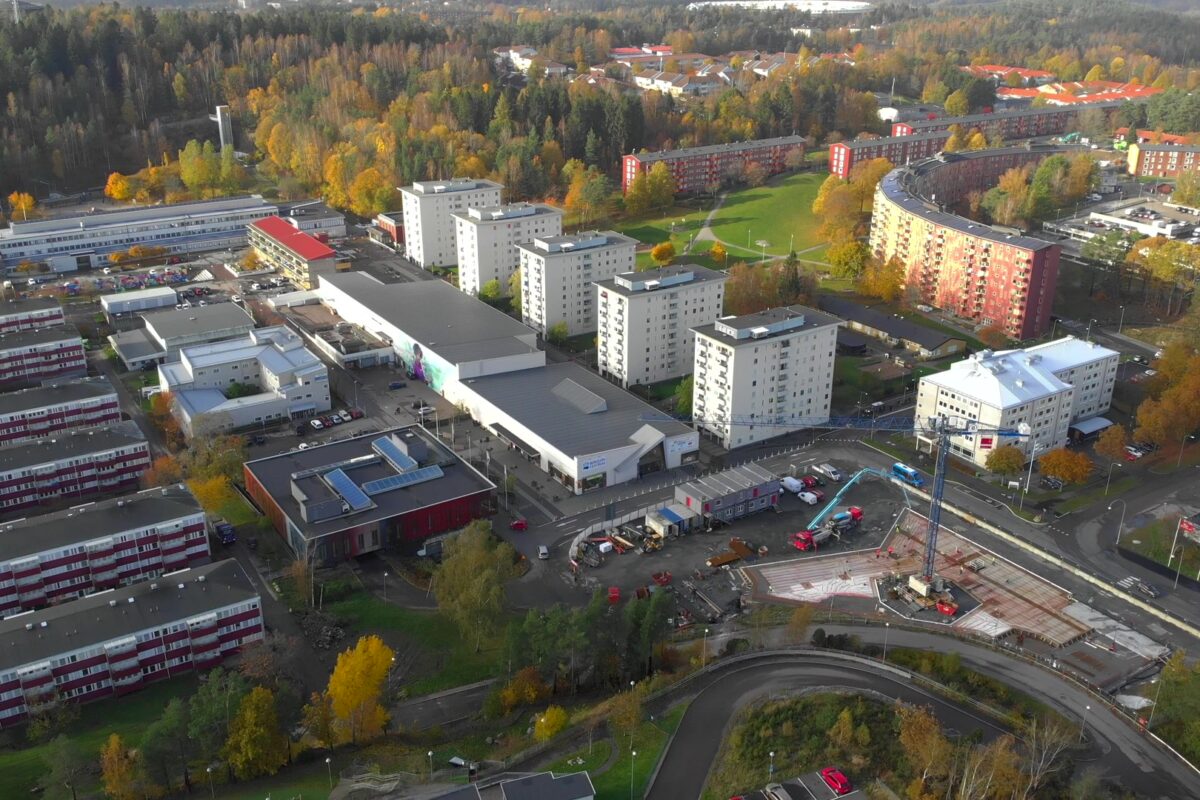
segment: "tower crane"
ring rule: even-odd
[[[992,446],[1003,446],[996,443],[1000,439],[1029,437],[1031,430],[1026,423],[1014,428],[981,427],[975,420],[940,415],[919,420],[913,417],[830,417],[826,418],[737,416],[719,417],[672,417],[665,415],[649,415],[643,418],[649,421],[678,421],[699,426],[745,425],[794,429],[805,428],[835,430],[882,430],[917,434],[936,440],[937,450],[930,493],[931,498],[928,516],[928,528],[920,578],[927,590],[933,584],[937,541],[944,493],[946,461],[951,437],[958,436],[992,437]]]

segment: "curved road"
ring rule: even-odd
[[[701,687],[684,716],[647,796],[651,800],[675,800],[700,797],[708,772],[697,765],[712,765],[732,716],[748,702],[772,692],[784,692],[813,687],[865,689],[902,700],[930,705],[945,726],[964,734],[977,727],[994,734],[998,726],[954,704],[928,694],[882,666],[850,663],[821,653],[769,653],[751,662],[735,662],[700,679]],[[895,646],[958,652],[967,666],[1022,690],[1071,718],[1085,720],[1097,763],[1107,776],[1142,798],[1178,800],[1195,797],[1195,787],[1200,784],[1200,776],[1107,710],[1077,686],[1039,667],[990,649],[932,634],[891,631],[890,643]],[[850,632],[871,643],[883,636],[883,631],[859,626],[824,626],[829,633]]]

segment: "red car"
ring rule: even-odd
[[[526,519],[520,518],[511,521],[509,525],[510,530],[517,531],[524,531],[528,530],[528,522]]]
[[[806,488],[810,490],[823,484],[818,479],[810,475],[804,475],[799,478]]]
[[[829,787],[838,795],[842,795],[849,794],[853,789],[852,785],[848,778],[839,770],[833,767],[826,767],[820,771],[820,776]]]
[[[364,417],[365,413],[360,409],[354,408],[349,410],[349,413],[352,419],[360,419]]]
[[[816,497],[818,502],[823,502],[825,498],[825,494],[822,490],[814,488],[809,488],[807,491]]]

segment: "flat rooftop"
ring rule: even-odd
[[[145,223],[161,219],[184,217],[204,217],[227,212],[262,209],[265,216],[274,212],[275,206],[266,202],[260,195],[170,204],[145,206],[96,211],[92,213],[26,221],[11,221],[9,229],[0,229],[0,238],[44,234],[65,229],[76,230]]]
[[[806,136],[786,136],[772,138],[662,151],[632,154],[643,163],[720,154],[745,152],[774,147],[802,146],[806,144]]]
[[[140,529],[204,512],[186,487],[178,486],[149,489],[133,494],[78,506],[29,518],[7,521],[0,525],[0,561],[11,561],[42,552],[101,539],[128,531]]]
[[[531,242],[515,245],[520,249],[525,250],[540,256],[567,254],[588,250],[620,246],[636,247],[638,241],[611,230],[609,231],[589,231],[571,234],[538,237]]]
[[[45,385],[11,392],[0,393],[0,415],[14,414],[23,411],[102,397],[117,395],[116,390],[108,380],[101,377],[96,377],[50,383]]]
[[[1119,356],[1118,352],[1105,347],[1093,341],[1082,340],[1071,335],[1060,339],[1014,351],[1002,351],[1001,354],[1008,353],[1038,356],[1044,368],[1056,373],[1060,371],[1106,359]]]
[[[603,289],[624,296],[646,295],[659,291],[693,286],[704,283],[723,282],[728,279],[728,274],[692,264],[677,264],[654,270],[621,273],[610,278],[594,282]]]
[[[777,476],[755,463],[747,463],[679,485],[676,492],[701,499],[715,499],[780,480]]]
[[[58,433],[54,436],[0,449],[0,472],[36,466],[75,456],[80,456],[146,442],[145,438],[134,422],[126,421],[99,427]]]
[[[925,327],[901,317],[893,316],[849,300],[830,295],[821,295],[818,300],[821,309],[842,319],[858,323],[884,332],[893,337],[914,343],[929,350],[934,350],[951,340],[966,341],[962,335],[955,335]]]
[[[24,314],[32,312],[56,308],[61,309],[61,304],[57,299],[32,297],[20,299],[0,301],[0,317],[4,317]]]
[[[466,212],[456,212],[451,216],[475,224],[497,224],[519,219],[553,216],[560,216],[564,213],[559,209],[545,204],[520,202],[501,205],[471,208]]]
[[[732,347],[748,346],[774,337],[810,331],[825,327],[842,325],[842,321],[836,317],[808,307],[795,305],[770,309],[753,314],[723,317],[712,323],[691,328],[697,333]],[[745,336],[735,336],[730,334],[731,329],[740,332]],[[761,335],[753,335],[757,330]]]
[[[663,414],[637,397],[573,362],[566,362],[468,380],[464,382],[467,387],[515,421],[532,431],[556,449],[570,457],[584,456],[632,444],[637,431],[649,427],[667,437],[691,433],[690,429],[682,423],[664,418]]]
[[[170,298],[174,301],[177,297],[176,289],[168,286],[154,287],[138,290],[101,295],[100,301],[106,308],[109,304],[135,302],[142,300]]]
[[[109,337],[109,341],[120,357],[128,363],[152,357],[163,356],[165,352],[158,342],[154,341],[145,328],[138,328],[114,334]]]
[[[127,587],[99,592],[49,608],[8,617],[0,622],[0,671],[49,659],[58,655],[208,613],[220,608],[256,599],[260,595],[237,560],[228,560],[171,573],[151,582],[140,582]]]
[[[414,425],[360,435],[349,439],[301,450],[297,450],[247,462],[244,466],[273,498],[307,541],[350,528],[395,517],[454,499],[496,489],[494,485],[419,426]],[[417,441],[427,453],[412,469],[439,467],[442,474],[388,490],[369,494],[369,504],[359,510],[308,523],[292,489],[298,489],[306,496],[308,509],[318,509],[324,503],[341,503],[342,499],[323,476],[339,468],[355,486],[400,476],[402,472],[380,454],[374,443],[394,435],[406,441]]]
[[[1051,370],[1037,358],[1019,350],[996,352],[984,350],[951,364],[949,369],[923,377],[922,381],[959,393],[992,407],[1002,409],[1020,405],[1068,390],[1070,386],[1055,376]]]
[[[364,273],[348,272],[320,276],[321,285],[329,284],[372,312],[378,318],[402,331],[413,340],[451,364],[477,361],[482,359],[537,352],[536,334],[520,322],[442,281],[425,281],[385,284]]]
[[[411,187],[402,187],[400,191],[424,195],[433,195],[487,189],[503,189],[503,185],[486,179],[476,179],[456,178],[439,181],[422,181],[414,182]]]
[[[931,120],[916,120],[908,123],[916,131],[929,128],[946,127],[956,124],[969,127],[984,123],[1007,119],[1037,116],[1049,113],[1063,113],[1063,108],[1056,106],[1024,108],[967,115],[939,117]],[[1127,102],[1117,99],[1084,104],[1087,108],[1110,109],[1119,108]]]
[[[205,306],[149,312],[141,315],[147,326],[161,339],[165,341],[204,334],[226,334],[232,331],[250,330],[256,326],[253,318],[243,309],[231,302],[222,302]]]
[[[0,334],[0,351],[35,346],[72,339],[80,339],[80,333],[74,325],[68,323],[47,327],[24,330]]]

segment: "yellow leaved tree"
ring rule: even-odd
[[[354,647],[341,653],[330,677],[327,689],[341,734],[352,742],[371,740],[384,732],[388,717],[379,700],[389,671],[392,665],[394,653],[378,636],[368,635],[360,638]]]

